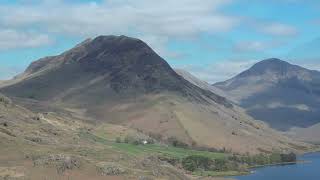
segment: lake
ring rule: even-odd
[[[255,168],[254,173],[246,176],[235,177],[235,179],[240,180],[320,180],[320,153],[313,153],[311,154],[307,154],[298,158],[301,160],[307,161],[307,163],[300,163],[291,165],[277,166],[268,167],[256,169]]]

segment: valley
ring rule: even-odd
[[[163,0],[159,1],[145,0],[0,0],[0,180],[319,180],[320,144],[320,44],[320,1],[314,0],[251,1],[247,0]]]
[[[0,157],[1,167],[1,176],[11,178],[48,179],[90,179],[197,179],[208,176],[228,176],[248,173],[251,167],[295,160],[287,157],[290,152],[303,153],[313,149],[317,146],[292,139],[271,128],[264,122],[255,120],[246,114],[245,110],[221,95],[208,85],[186,79],[179,75],[143,41],[125,36],[100,36],[94,39],[87,40],[61,55],[43,58],[31,64],[25,72],[11,80],[2,82],[0,86],[1,98],[1,124],[0,134],[3,139],[1,153],[7,156]]]
[[[175,137],[187,144],[195,143],[200,146],[230,149],[236,152],[243,153],[249,152],[258,153],[260,148],[267,152],[276,149],[287,151],[296,150],[292,144],[297,143],[270,128],[264,123],[256,121],[246,114],[244,110],[227,99],[208,90],[200,88],[181,77],[157,54],[145,43],[139,39],[123,36],[100,36],[94,39],[87,40],[58,56],[47,57],[34,62],[29,66],[25,72],[14,79],[4,84],[0,91],[11,98],[18,104],[40,112],[47,109],[53,109],[58,112],[72,109],[71,114],[79,113],[97,124],[104,122],[126,126],[148,133],[162,134],[164,139]]]
[[[89,178],[100,179],[142,179],[146,178],[159,179],[198,179],[206,173],[211,176],[223,176],[244,174],[248,173],[249,168],[239,159],[244,158],[257,158],[253,163],[270,163],[270,161],[260,161],[265,155],[250,156],[236,155],[239,160],[233,159],[236,157],[234,153],[226,149],[218,149],[202,147],[190,147],[186,144],[175,139],[166,142],[161,140],[159,136],[146,135],[140,131],[123,126],[105,123],[100,123],[99,126],[92,124],[87,119],[71,116],[67,114],[51,112],[43,113],[34,113],[22,107],[13,104],[9,99],[2,95],[2,100],[0,105],[1,111],[1,125],[0,130],[1,142],[0,159],[1,169],[0,174],[1,178],[18,179],[85,179]],[[192,157],[204,158],[214,162],[220,162],[220,168],[213,171],[196,171],[193,173],[187,170],[188,166],[183,162]],[[142,144],[145,139],[149,144]]]

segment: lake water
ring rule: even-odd
[[[279,166],[275,166],[256,169],[254,173],[250,175],[238,177],[235,178],[238,180],[320,180],[320,153],[313,153],[311,154],[307,154],[303,156],[299,157],[299,160],[304,160],[309,162],[305,163],[300,163],[291,165]]]

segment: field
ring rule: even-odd
[[[118,149],[122,151],[126,152],[130,154],[154,154],[165,155],[169,156],[173,158],[183,158],[192,155],[199,155],[208,157],[214,159],[221,159],[226,157],[226,154],[222,153],[216,153],[204,151],[199,151],[186,149],[173,147],[169,146],[151,145],[136,145],[121,143],[114,143],[113,146]]]
[[[199,155],[214,159],[221,159],[226,158],[227,154],[223,153],[210,152],[206,151],[200,151],[182,148],[174,147],[166,145],[151,144],[141,145],[137,145],[125,143],[116,143],[115,141],[109,140],[103,137],[86,132],[82,132],[81,131],[80,136],[91,140],[100,143],[104,144],[110,147],[110,146],[114,149],[126,154],[133,156],[159,155],[163,155],[168,156],[172,158],[176,158],[181,159],[188,156],[193,155]]]

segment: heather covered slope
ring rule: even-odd
[[[72,114],[84,116],[96,123],[103,123],[108,122],[138,129],[145,133],[161,134],[163,139],[174,137],[188,144],[213,147],[220,149],[224,148],[243,153],[247,152],[272,151],[273,149],[292,150],[296,147],[294,142],[268,127],[264,123],[254,120],[244,113],[242,109],[234,105],[225,98],[203,89],[189,82],[176,73],[169,65],[146,44],[140,40],[123,36],[100,36],[94,39],[85,41],[74,48],[58,56],[44,58],[31,64],[25,73],[6,83],[1,87],[0,91],[6,93],[17,102],[31,108],[41,104],[42,109],[46,108],[67,111]]]
[[[312,71],[277,59],[268,59],[258,63],[251,68],[241,73],[235,77],[224,82],[216,83],[214,86],[224,91],[229,95],[236,99],[240,105],[246,109],[248,113],[256,119],[262,120],[268,123],[271,127],[285,131],[293,127],[306,128],[314,125],[320,122],[320,111],[319,107],[320,103],[320,72],[316,71]]]

